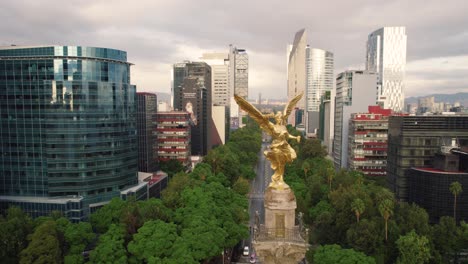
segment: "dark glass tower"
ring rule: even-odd
[[[191,117],[191,155],[205,156],[212,147],[211,138],[211,129],[213,125],[212,117],[211,88],[211,67],[207,64],[203,62],[185,62],[183,63],[174,64],[173,93],[173,105],[175,110],[189,112]]]
[[[4,209],[13,203],[35,216],[47,214],[52,210],[62,211],[67,217],[77,221],[84,219],[88,214],[126,189],[137,184],[137,152],[135,86],[130,84],[130,64],[124,51],[102,48],[67,46],[41,46],[37,47],[0,47],[0,142],[2,151],[0,167],[0,209]]]
[[[138,170],[142,172],[156,172],[157,158],[156,133],[156,124],[157,102],[157,98],[156,94],[141,92],[143,93],[137,93],[137,124],[138,146]]]

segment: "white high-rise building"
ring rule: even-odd
[[[230,45],[229,58],[229,69],[230,91],[231,105],[230,112],[231,116],[230,129],[236,129],[243,126],[242,121],[242,112],[235,102],[234,99],[234,94],[238,95],[246,99],[248,98],[248,80],[249,62],[249,58],[247,53],[245,49],[239,49]]]
[[[326,91],[331,91],[333,88],[334,74],[334,64],[333,53],[321,49],[311,48],[307,46],[306,49],[306,78],[305,101],[305,112],[306,132],[315,135],[319,128],[319,110],[322,96],[324,95]]]
[[[404,83],[406,63],[407,37],[404,27],[384,27],[371,33],[368,37],[367,45],[366,68],[367,71],[378,73],[378,81],[376,100],[383,105],[383,107],[398,112],[403,111],[404,107],[404,91],[405,83]]]
[[[336,169],[347,168],[348,154],[348,139],[349,121],[352,113],[366,112],[369,105],[375,105],[375,97],[374,93],[377,83],[377,78],[376,74],[363,71],[352,70],[339,73],[336,79],[336,86],[334,128],[333,151],[333,156],[335,167]]]
[[[306,57],[307,37],[305,29],[302,29],[296,33],[292,47],[287,49],[287,54],[288,60],[287,69],[288,73],[287,78],[288,100],[294,99],[293,98],[302,92],[305,92],[306,84]],[[305,108],[305,96],[303,96],[301,100],[296,104],[297,108],[304,110]],[[295,122],[289,122],[292,123],[295,125]]]
[[[231,86],[233,88],[231,92],[231,97],[236,94],[246,99],[248,98],[248,80],[249,60],[248,55],[245,49],[239,49],[230,45],[229,58],[229,65],[230,63],[229,71]]]
[[[210,53],[204,53],[200,59],[210,65],[212,69],[212,104],[216,106],[229,106],[230,102],[230,93],[229,70],[229,64],[228,53],[216,52]]]

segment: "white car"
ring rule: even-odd
[[[247,246],[245,246],[243,250],[243,256],[248,256],[249,254],[249,247]]]

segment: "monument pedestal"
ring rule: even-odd
[[[264,198],[265,216],[265,224],[256,227],[254,235],[253,246],[261,262],[268,264],[282,264],[297,263],[303,259],[309,246],[307,242],[307,236],[306,232],[302,232],[301,227],[295,225],[295,210],[297,206],[295,196],[292,190],[285,184],[284,188],[279,189],[269,188],[266,190]]]

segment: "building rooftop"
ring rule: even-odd
[[[442,174],[466,174],[468,177],[468,172],[460,171],[446,171],[438,169],[432,168],[412,168],[412,169],[425,172],[428,172]]]

